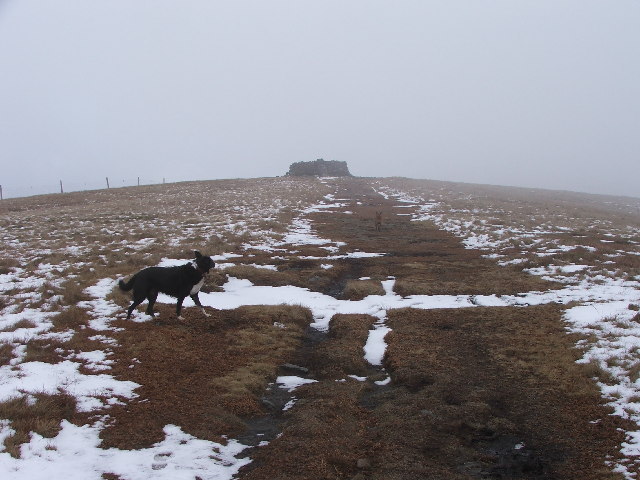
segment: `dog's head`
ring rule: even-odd
[[[214,268],[215,264],[213,260],[208,256],[202,255],[199,251],[195,251],[195,266],[198,271],[204,275],[208,273],[210,269]]]

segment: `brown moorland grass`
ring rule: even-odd
[[[255,307],[223,312],[207,307],[212,317],[204,318],[198,309],[186,308],[184,324],[174,320],[172,305],[158,305],[158,320],[144,323],[117,321],[114,375],[140,383],[138,399],[96,414],[109,414],[111,424],[103,434],[103,447],[142,448],[163,439],[162,427],[170,422],[199,437],[216,440],[245,430],[244,416],[265,414],[260,395],[285,360],[308,366],[320,382],[297,390],[298,404],[288,413],[284,434],[252,454],[256,463],[239,478],[362,478],[381,479],[506,477],[541,478],[549,472],[578,472],[560,478],[619,478],[602,465],[608,454],[614,457],[624,435],[616,427],[632,428],[608,414],[589,380],[590,368],[573,365],[577,355],[561,326],[557,306],[434,312],[408,310],[391,314],[387,365],[394,382],[383,388],[370,382],[385,375],[364,363],[361,351],[373,318],[365,316],[336,317],[326,340],[313,344],[303,337],[310,313],[290,307]],[[238,264],[274,264],[279,272],[267,273],[244,267],[244,275],[272,285],[284,278],[294,284],[346,299],[361,277],[371,277],[375,283],[394,276],[397,293],[498,294],[553,288],[552,284],[521,272],[521,267],[505,270],[476,251],[463,249],[458,239],[428,222],[410,222],[405,213],[413,211],[374,194],[371,179],[334,180],[330,188],[315,180],[259,179],[244,181],[201,182],[53,196],[0,202],[3,243],[0,251],[36,276],[40,263],[59,262],[52,279],[38,295],[51,299],[62,293],[62,302],[46,307],[61,310],[55,329],[79,329],[70,342],[33,344],[28,358],[99,348],[92,342],[82,313],[72,307],[97,280],[129,275],[164,258],[189,258],[193,251],[248,254]],[[634,258],[623,254],[610,269],[601,255],[637,251],[637,237],[625,230],[623,212],[567,198],[558,201],[496,189],[472,193],[471,187],[446,184],[447,214],[480,228],[487,225],[479,215],[508,231],[550,229],[553,223],[579,235],[561,242],[603,247],[591,256],[582,249],[539,260],[541,266],[557,261],[601,260],[603,270],[636,269]],[[300,256],[326,257],[328,251],[308,245],[282,252],[250,257],[242,244],[280,238],[299,207],[317,201],[325,192],[348,199],[344,208],[310,215],[321,237],[348,243],[341,251],[381,252],[386,256],[325,261]],[[505,258],[529,258],[533,266],[538,246],[528,238],[514,238]],[[490,453],[523,438],[527,457],[509,465],[507,452]],[[427,195],[442,193],[443,183],[397,181]],[[3,308],[23,308],[5,291]],[[375,230],[374,211],[384,210],[381,232]],[[116,293],[108,297],[124,307],[129,299]],[[365,383],[346,378],[350,373],[370,377]],[[58,279],[77,274],[61,287]],[[614,227],[620,229],[614,238],[606,235]],[[528,476],[514,469],[530,467]],[[261,234],[265,228],[274,228],[274,234]]]
[[[526,291],[548,290],[557,286],[552,283],[531,275],[522,274],[521,268],[503,267],[492,261],[482,257],[482,253],[476,250],[464,249],[449,233],[435,229],[430,223],[412,222],[405,214],[407,209],[393,209],[394,202],[388,200],[379,202],[385,204],[388,212],[381,232],[376,232],[371,217],[368,196],[369,184],[356,182],[353,194],[364,206],[349,206],[354,215],[340,217],[333,214],[313,214],[320,235],[344,241],[353,249],[371,253],[384,252],[386,255],[365,260],[355,259],[347,262],[354,276],[380,278],[396,277],[394,291],[403,296],[415,295],[498,294],[514,294]]]
[[[308,367],[318,379],[344,379],[349,375],[366,376],[372,373],[371,367],[364,358],[363,349],[373,325],[378,319],[369,315],[359,314],[337,314],[332,317],[329,326],[328,338],[317,345],[310,351],[304,350],[298,354],[296,362]]]
[[[281,479],[357,479],[370,477],[355,477],[358,473],[357,460],[366,458],[372,446],[366,427],[368,412],[358,405],[358,399],[365,387],[361,382],[350,380],[343,382],[329,381],[303,386],[296,390],[297,396],[304,398],[297,402],[295,408],[286,413],[287,421],[281,436],[272,441],[267,448],[261,448],[253,454],[253,463],[241,471],[239,478],[246,480]]]
[[[230,311],[212,311],[212,317],[203,317],[197,309],[186,309],[183,314],[186,321],[164,320],[143,323],[117,322],[126,329],[117,336],[119,344],[115,351],[119,363],[114,369],[118,377],[139,383],[140,400],[131,402],[125,407],[113,407],[109,412],[115,420],[102,434],[104,445],[122,448],[143,448],[163,439],[162,428],[167,424],[177,424],[187,432],[204,439],[220,440],[221,435],[236,435],[245,429],[240,417],[264,413],[259,397],[268,383],[274,379],[279,365],[286,362],[300,344],[304,327],[311,321],[310,312],[304,308],[291,306],[269,307],[245,307]],[[159,319],[173,318],[171,305],[158,305]]]
[[[23,362],[40,362],[54,364],[63,360],[61,348],[62,346],[60,342],[54,340],[32,339],[26,342],[26,347]]]
[[[292,285],[298,283],[298,278],[294,275],[288,274],[288,272],[282,272],[255,267],[247,265],[235,265],[224,270],[224,273],[229,276],[248,280],[257,285],[270,286],[277,286]]]
[[[483,185],[457,184],[446,182],[398,178],[392,179],[378,179],[378,184],[405,192],[432,203],[431,215],[450,226],[465,225],[461,230],[464,237],[472,233],[486,235],[488,239],[499,244],[491,250],[511,259],[527,258],[534,264],[548,264],[557,259],[571,262],[580,261],[580,250],[567,252],[561,249],[549,256],[547,252],[561,246],[582,245],[597,249],[594,255],[585,257],[586,261],[606,265],[612,272],[619,266],[622,275],[632,279],[638,273],[637,262],[640,243],[640,200],[632,197],[620,197]],[[543,258],[537,257],[538,252],[544,254]]]
[[[0,274],[5,274],[9,273],[19,266],[20,264],[18,260],[14,258],[0,258]]]
[[[15,323],[2,329],[1,332],[14,332],[20,329],[30,329],[35,327],[36,325],[33,320],[27,319],[22,319]]]
[[[24,397],[17,397],[0,403],[0,418],[11,420],[11,428],[16,432],[6,438],[4,444],[5,450],[13,457],[20,458],[20,446],[29,440],[30,434],[34,432],[46,438],[51,438],[57,435],[61,428],[60,422],[64,419],[72,421],[76,414],[76,402],[73,396],[61,392],[57,395],[41,394],[33,395],[33,400],[29,401]]]
[[[13,346],[8,343],[0,343],[0,366],[9,365],[11,360],[13,359]]]
[[[384,295],[385,292],[380,281],[372,280],[348,280],[342,293],[342,298],[350,300],[361,300],[371,295]]]
[[[573,347],[575,339],[563,333],[560,307],[550,306],[522,308],[484,308],[438,311],[400,310],[389,312],[389,324],[393,331],[388,337],[386,364],[397,388],[384,408],[390,418],[381,415],[380,441],[389,445],[380,451],[387,469],[403,468],[394,464],[396,436],[383,427],[394,418],[392,406],[402,397],[404,405],[412,405],[412,413],[407,412],[400,421],[407,426],[394,431],[413,432],[411,417],[423,418],[421,437],[432,453],[425,458],[423,468],[428,469],[431,462],[453,470],[480,464],[485,471],[510,477],[517,472],[518,465],[504,465],[504,458],[488,453],[504,440],[522,442],[529,451],[528,465],[546,478],[580,479],[589,478],[616,478],[603,463],[602,458],[617,454],[609,446],[623,440],[622,432],[616,430],[625,421],[609,415],[611,410],[604,407],[597,388],[575,361],[580,355]],[[602,419],[597,423],[588,423],[585,418]],[[570,437],[564,433],[569,430],[573,433]],[[434,443],[431,434],[439,440]]]
[[[32,339],[28,342],[24,361],[58,362],[74,353],[106,348],[98,342],[89,338],[94,332],[87,328],[88,313],[77,306],[78,302],[89,299],[84,290],[104,278],[119,278],[156,264],[163,258],[190,258],[195,248],[209,254],[237,252],[241,243],[255,238],[254,232],[267,227],[283,233],[299,206],[305,206],[326,194],[330,190],[315,179],[256,179],[249,181],[194,182],[179,184],[10,199],[0,202],[0,218],[2,242],[0,246],[0,274],[10,274],[19,267],[26,268],[23,276],[37,277],[45,274],[40,269],[41,264],[53,265],[41,289],[31,289],[28,303],[17,299],[25,292],[16,282],[16,288],[4,290],[0,298],[0,309],[11,308],[12,313],[18,313],[27,308],[38,308],[59,313],[52,317],[55,331],[77,330],[69,341]],[[6,364],[13,359],[13,345],[2,344],[1,363]],[[209,279],[208,290],[214,289],[227,278],[220,273],[217,279]],[[228,230],[229,223],[242,220],[243,226]],[[128,298],[113,295],[121,304],[126,305]],[[19,435],[12,442],[19,444],[18,438],[26,440],[28,435]],[[247,183],[253,184],[247,195]],[[8,420],[15,420],[7,413]]]
[[[620,478],[604,461],[619,459],[619,445],[624,439],[623,430],[633,429],[633,425],[610,415],[611,409],[605,407],[588,369],[575,363],[582,353],[572,347],[579,338],[567,335],[561,320],[562,308],[556,304],[539,307],[513,308],[477,308],[461,310],[401,310],[388,312],[391,334],[387,335],[388,347],[385,364],[393,382],[384,388],[353,381],[335,382],[344,375],[348,348],[359,348],[348,343],[332,349],[332,335],[313,348],[315,356],[308,357],[304,348],[299,357],[307,359],[320,382],[297,389],[297,406],[288,413],[284,434],[254,454],[255,463],[242,471],[241,478],[253,479],[360,478],[383,480],[498,478],[539,478],[588,479]],[[314,213],[314,220],[321,236],[343,241],[360,251],[386,251],[388,256],[345,262],[347,278],[395,276],[397,284],[410,280],[438,285],[445,276],[450,283],[444,293],[472,292],[511,293],[515,281],[524,291],[553,289],[555,284],[530,276],[516,268],[500,283],[501,270],[494,261],[480,258],[479,253],[463,249],[458,240],[424,223],[411,225],[406,218],[387,215],[381,233],[376,233],[368,213],[357,209],[358,204],[367,206],[375,201],[366,195],[366,186],[355,184],[350,218]],[[424,274],[436,260],[443,269],[429,278]],[[296,452],[295,466],[290,465],[290,452]],[[478,272],[463,269],[469,261]],[[413,274],[407,264],[421,273]]]

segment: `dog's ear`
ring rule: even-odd
[[[202,254],[198,251],[194,251],[195,258],[197,259],[202,257]]]

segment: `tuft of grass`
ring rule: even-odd
[[[640,361],[633,363],[633,365],[628,369],[629,380],[630,378],[631,382],[636,382],[639,378],[640,380]]]
[[[212,235],[203,243],[202,250],[204,252],[208,255],[218,255],[233,250],[233,246],[221,237],[217,235]]]
[[[19,267],[20,264],[16,259],[12,258],[0,258],[0,274],[6,274],[11,273],[12,270],[18,267]]]
[[[58,295],[58,290],[55,284],[49,281],[45,281],[36,291],[40,296],[40,300],[37,304],[39,307],[49,300]]]
[[[261,411],[257,398],[264,390],[267,382],[274,380],[276,370],[274,365],[267,363],[255,362],[235,370],[231,375],[214,378],[210,383],[211,387],[220,392],[218,400],[224,409],[235,415],[242,416],[259,414]]]
[[[0,331],[7,332],[14,332],[19,329],[30,329],[36,327],[36,324],[31,320],[27,319],[23,319],[19,321],[10,326],[6,327]]]
[[[61,292],[64,305],[75,305],[80,302],[88,299],[88,295],[84,293],[84,290],[89,283],[90,282],[84,282],[81,278],[77,278],[66,281],[61,287]]]
[[[9,365],[11,360],[13,359],[13,348],[11,344],[7,343],[2,343],[0,346],[0,366]]]
[[[294,280],[291,276],[281,272],[244,265],[237,265],[225,269],[224,273],[230,276],[238,278],[246,279],[257,285],[276,286],[281,286],[293,283]]]
[[[366,342],[371,328],[377,319],[371,316],[362,314],[336,314],[330,320],[328,338],[315,348],[308,360],[308,364],[319,378],[342,378],[352,374],[360,376],[366,376],[371,373],[363,354],[363,346]]]
[[[348,280],[343,291],[343,298],[350,300],[361,300],[370,295],[384,295],[385,292],[380,281],[370,280]]]
[[[582,370],[587,377],[603,383],[607,385],[615,385],[620,381],[603,367],[599,361],[595,359],[593,359],[585,363],[576,364],[582,367]]]
[[[317,269],[320,267],[320,261],[312,259],[307,259],[295,257],[290,257],[289,261],[287,264],[288,269],[296,270]]]
[[[284,306],[261,306],[241,307],[237,312],[236,332],[229,345],[235,356],[244,359],[239,366],[226,374],[212,379],[209,385],[220,394],[218,399],[223,407],[236,415],[248,415],[261,413],[258,397],[264,390],[268,382],[275,378],[277,367],[288,359],[298,347],[304,330],[313,319],[308,309],[302,307]]]
[[[26,343],[24,362],[40,362],[53,364],[61,361],[61,357],[59,353],[60,345],[48,340],[31,340]]]
[[[56,395],[51,395],[42,393],[33,395],[34,401],[30,401],[25,397],[15,397],[0,403],[0,418],[7,419],[11,422],[10,427],[16,432],[5,440],[5,447],[7,452],[15,458],[20,458],[20,446],[30,440],[30,433],[34,432],[46,438],[51,438],[57,435],[61,428],[60,424],[63,419],[72,420],[76,410],[76,402],[73,396],[61,392]]]
[[[65,330],[70,329],[75,330],[87,323],[88,316],[86,311],[74,305],[63,310],[55,316],[53,318],[53,323],[56,330]]]

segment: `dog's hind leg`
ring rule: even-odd
[[[135,308],[141,303],[145,300],[145,297],[135,292],[135,290],[134,289],[133,301],[127,311],[127,319],[131,319],[130,318]]]
[[[153,307],[154,307],[158,294],[158,290],[151,290],[148,294],[147,296],[148,304],[146,311],[147,314],[153,317],[154,317]]]
[[[131,316],[133,311],[141,302],[138,302],[134,301],[130,306],[127,311],[127,315],[126,319],[130,319]]]

